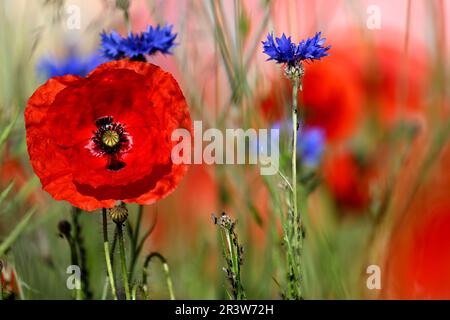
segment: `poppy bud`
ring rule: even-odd
[[[58,229],[60,233],[60,235],[65,237],[68,238],[70,237],[71,233],[71,224],[66,220],[61,220],[58,224]]]
[[[128,211],[125,205],[126,204],[121,204],[112,208],[111,208],[109,212],[110,216],[114,223],[119,224],[120,224],[124,223],[127,219],[128,215]]]

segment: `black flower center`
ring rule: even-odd
[[[122,159],[125,153],[130,150],[132,142],[131,138],[124,128],[124,125],[114,121],[113,116],[106,116],[96,120],[97,131],[93,131],[93,135],[89,148],[93,155],[99,157],[107,157],[108,159],[107,169],[113,171],[118,171],[127,165]]]

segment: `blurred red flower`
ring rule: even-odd
[[[389,299],[450,299],[450,238],[449,234],[450,226],[450,200],[449,196],[450,182],[448,171],[448,164],[450,160],[450,145],[447,145],[443,152],[435,161],[433,167],[429,172],[428,178],[422,181],[416,193],[411,197],[405,187],[401,187],[395,194],[396,202],[396,210],[400,215],[392,231],[386,258],[386,262],[382,278],[382,297]],[[407,174],[414,174],[415,163],[407,166]],[[408,182],[408,186],[412,183]]]
[[[1,189],[6,188],[14,179],[15,185],[19,187],[18,189],[26,183],[29,178],[29,176],[18,158],[12,157],[9,154],[9,152],[6,152],[0,165],[0,185]]]
[[[93,210],[104,207],[112,207],[117,200],[147,204],[152,203],[164,197],[174,190],[186,172],[186,164],[177,165],[171,162],[171,149],[177,142],[171,141],[172,131],[178,128],[185,128],[191,130],[192,125],[185,99],[175,79],[169,74],[153,64],[122,60],[102,64],[85,78],[71,75],[53,78],[36,90],[29,100],[25,112],[28,151],[34,170],[40,179],[44,189],[57,200],[65,200],[84,210]]]
[[[12,155],[9,149],[9,146],[7,145],[3,154],[3,158],[0,164],[0,190],[4,190],[14,180],[14,186],[13,188],[16,193],[20,191],[26,184],[30,178],[30,173],[27,169],[23,164],[19,157]],[[41,193],[33,191],[29,195],[26,200],[28,204],[33,205],[39,204],[41,206],[45,205],[45,200]],[[12,192],[9,193],[12,195]]]
[[[386,125],[390,125],[401,119],[415,118],[419,114],[424,111],[428,89],[428,82],[427,75],[429,71],[425,62],[426,60],[423,53],[418,49],[409,55],[405,55],[404,51],[387,45],[381,45],[369,51],[367,57],[367,67],[365,79],[367,105],[375,107],[375,114],[381,122]]]
[[[193,243],[200,232],[204,232],[203,226],[211,226],[211,213],[216,212],[218,204],[218,186],[212,170],[203,164],[192,166],[179,188],[177,193],[171,201],[160,201],[156,207],[146,207],[144,212],[149,213],[153,212],[158,214],[156,225],[151,237],[152,250],[160,250],[165,251],[164,246],[169,246],[179,241],[187,245]],[[152,216],[149,214],[144,215],[149,223]],[[208,228],[205,230],[214,231],[214,228]]]
[[[399,229],[392,240],[385,274],[384,297],[390,299],[450,299],[450,276],[448,271],[450,267],[450,238],[448,234],[450,227],[450,202],[433,205],[422,212],[420,216],[416,216],[414,221],[410,221]]]
[[[307,65],[303,83],[303,91],[299,98],[302,98],[301,105],[304,110],[305,121],[306,125],[322,127],[325,131],[328,141],[332,142],[345,140],[355,133],[358,128],[363,111],[363,105],[361,81],[359,70],[347,58],[343,57],[338,53],[333,53],[326,62],[326,59],[320,63]]]
[[[375,177],[375,167],[370,163],[365,163],[357,159],[355,155],[349,152],[341,152],[326,158],[323,169],[325,183],[331,192],[337,205],[342,208],[354,211],[361,211],[367,208],[370,203],[370,183]]]

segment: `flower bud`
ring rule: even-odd
[[[300,80],[303,78],[305,70],[304,71],[304,66],[302,62],[297,62],[294,64],[287,64],[285,68],[285,75],[288,79],[293,80]]]
[[[68,238],[70,237],[71,233],[71,224],[66,220],[61,220],[58,224],[58,229],[60,233],[60,235],[65,237]]]
[[[127,219],[128,215],[128,211],[125,205],[126,204],[121,204],[114,207],[109,210],[109,214],[114,223],[119,224],[120,224],[124,223]]]

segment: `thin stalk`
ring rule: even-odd
[[[111,245],[110,252],[111,265],[114,265],[114,254],[117,242],[117,230],[115,230],[112,243]]]
[[[137,219],[135,228],[131,235],[131,252],[130,275],[130,280],[132,280],[136,263],[138,259],[140,252],[138,245],[138,241],[140,232],[140,228],[142,219],[143,211],[144,208],[142,204],[139,207]]]
[[[158,258],[161,262],[163,266],[163,270],[165,275],[167,287],[168,288],[169,296],[171,300],[175,300],[175,295],[174,293],[172,279],[171,279],[169,266],[166,259],[159,253],[158,252],[154,252],[150,254],[149,254],[146,259],[144,265],[142,281],[144,286],[146,286],[147,282],[148,271],[147,271],[149,263],[150,263],[153,258]],[[142,290],[145,292],[146,294],[146,290]]]
[[[293,137],[291,162],[292,170],[292,224],[289,231],[291,237],[292,245],[291,261],[289,280],[291,288],[296,288],[293,293],[295,298],[301,298],[302,296],[301,288],[302,274],[302,265],[301,261],[302,253],[302,223],[298,208],[297,171],[297,136],[299,127],[298,114],[298,92],[301,88],[300,78],[293,79],[292,104],[292,131]]]
[[[105,280],[102,292],[101,299],[102,300],[106,300],[107,298],[108,287],[109,285],[108,276],[106,280],[105,278]]]
[[[1,260],[0,261],[0,301],[3,300],[3,289],[2,274],[3,264]]]
[[[291,161],[292,171],[292,198],[293,220],[293,225],[292,234],[294,237],[294,244],[297,240],[297,226],[299,222],[298,206],[297,195],[297,136],[299,124],[298,122],[298,118],[297,99],[299,82],[296,78],[293,83],[292,102],[292,132],[293,136]]]
[[[133,255],[133,259],[131,263],[130,272],[130,281],[133,281],[133,277],[136,264],[139,256],[147,239],[152,233],[156,225],[157,221],[157,215],[158,211],[156,211],[155,216],[154,222],[151,225],[146,231],[143,235],[140,241],[136,235],[135,254]],[[143,206],[142,209],[143,211]]]
[[[111,258],[110,254],[108,237],[107,222],[107,213],[105,208],[103,208],[102,211],[103,224],[104,252],[107,270],[107,273],[111,288],[112,294],[115,300],[117,300],[117,294],[114,277],[113,270],[111,262]]]
[[[132,241],[134,249],[135,248],[136,248],[137,241],[139,236],[141,223],[143,212],[143,205],[139,205],[138,215],[135,229]]]
[[[124,10],[124,18],[127,28],[128,32],[131,32],[132,31],[132,27],[131,22],[129,16],[129,12],[128,10]]]
[[[123,11],[124,19],[127,29],[128,33],[132,31],[132,29],[129,12],[130,2],[129,0],[116,0],[116,6]]]
[[[84,240],[81,233],[81,225],[79,219],[80,214],[81,210],[75,207],[73,209],[72,216],[74,228],[74,233],[73,242],[74,250],[78,252],[78,260],[81,271],[82,296],[82,298],[92,299],[92,293],[89,288],[89,276],[87,266],[87,259],[86,250],[84,246]]]
[[[169,293],[169,296],[171,300],[175,300],[175,297],[173,287],[172,280],[170,276],[170,272],[169,267],[167,263],[164,263],[163,265],[163,269],[166,277],[166,281]]]
[[[123,282],[126,298],[126,300],[131,300],[131,295],[129,285],[127,268],[125,250],[123,232],[121,223],[117,223],[116,225],[117,227],[117,231],[119,244],[119,248],[121,264],[121,268],[122,272]]]
[[[297,203],[297,170],[296,166],[297,160],[297,131],[299,126],[297,117],[298,115],[297,104],[297,100],[299,85],[299,80],[295,78],[294,82],[292,96],[292,105],[293,103],[292,112],[292,120],[293,138],[292,157],[291,156],[292,164],[292,174],[293,204],[292,202],[293,208],[294,229],[293,232],[294,236],[298,235],[297,234],[297,225],[299,221]]]
[[[224,213],[218,218],[213,216],[214,223],[219,226],[219,231],[225,262],[226,260],[226,268],[224,268],[232,291],[230,298],[237,300],[245,300],[246,298],[245,292],[241,282],[241,270],[243,250],[239,243],[237,234],[235,231],[236,222]]]

